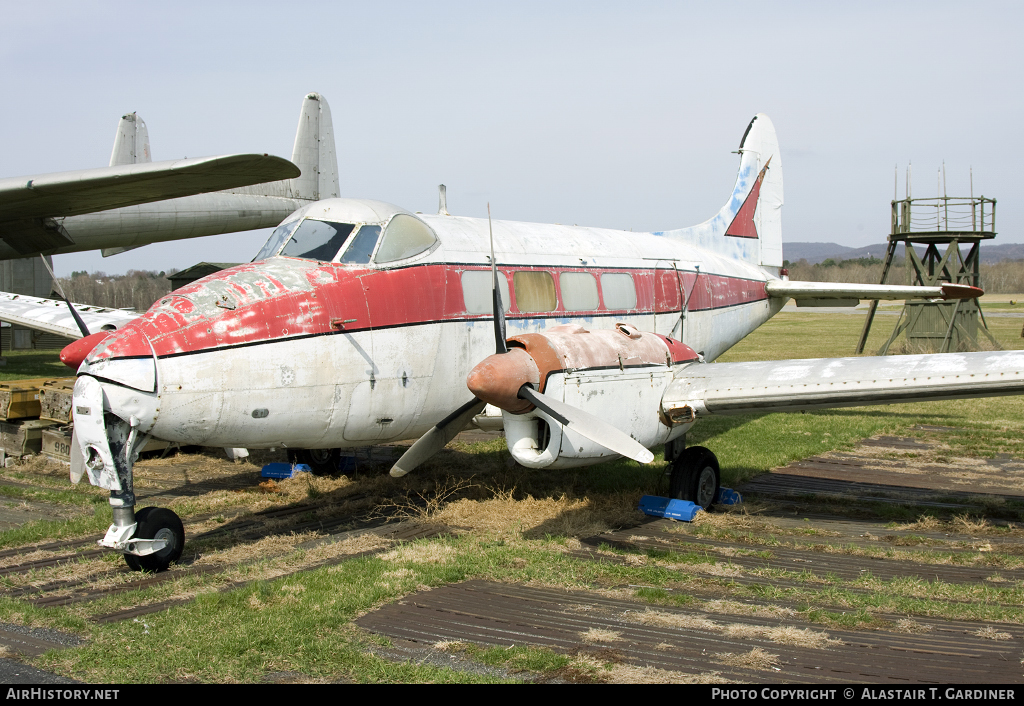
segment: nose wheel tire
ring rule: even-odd
[[[184,544],[184,532],[181,520],[175,513],[168,509],[155,507],[146,507],[136,512],[135,516],[137,525],[133,538],[146,539],[163,539],[168,542],[164,548],[152,554],[141,556],[129,554],[124,555],[126,563],[132,570],[157,572],[166,570],[170,564],[180,558]]]
[[[716,457],[709,449],[697,446],[685,449],[673,463],[670,479],[670,498],[690,501],[707,510],[714,502],[720,486],[720,468]]]

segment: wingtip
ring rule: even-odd
[[[969,285],[948,283],[941,285],[943,299],[949,300],[962,299],[974,299],[985,295],[983,289]]]

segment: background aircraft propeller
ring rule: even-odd
[[[515,397],[529,402],[560,424],[617,454],[645,463],[653,460],[653,454],[633,438],[599,418],[535,390],[527,380],[516,386]],[[393,477],[402,477],[439,451],[461,431],[487,405],[476,389],[476,396],[433,427],[412,445],[394,465],[389,473]],[[504,310],[497,281],[496,261],[494,253],[490,208],[488,204],[492,281],[492,303],[496,354],[481,362],[504,367],[495,358],[508,353]],[[512,375],[507,378],[514,381],[519,376]],[[497,407],[502,408],[502,404],[491,401]]]

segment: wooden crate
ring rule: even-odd
[[[0,422],[0,445],[8,456],[18,457],[29,454],[40,453],[42,449],[42,431],[56,425],[52,422],[33,419],[17,422]]]
[[[56,381],[54,378],[39,378],[4,382],[0,383],[0,420],[8,420],[38,417],[41,409],[39,398],[39,392],[44,383]]]
[[[73,426],[67,425],[64,426],[55,426],[43,430],[41,435],[42,447],[42,453],[48,458],[59,461],[70,462],[70,450]]]
[[[71,377],[47,382],[40,388],[39,397],[41,409],[39,415],[40,419],[52,421],[65,425],[73,422],[72,398],[74,385],[76,378]]]

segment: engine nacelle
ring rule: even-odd
[[[579,371],[549,377],[545,392],[603,420],[627,433],[648,449],[663,444],[684,434],[692,424],[666,425],[659,415],[661,397],[673,377],[671,369],[666,366],[657,369],[638,371]],[[589,465],[619,458],[617,454],[564,426],[541,410],[535,409],[525,414],[503,413],[507,445],[516,461],[529,468],[565,468]]]
[[[596,417],[627,433],[647,449],[683,435],[691,424],[660,417],[662,395],[673,380],[674,368],[699,358],[689,347],[666,337],[642,332],[622,323],[612,330],[590,331],[576,325],[558,326],[542,334],[527,334],[509,339],[510,353],[492,356],[475,369],[468,382],[476,397],[501,407],[508,448],[518,463],[531,468],[561,468],[589,465],[621,457],[613,451],[573,431],[516,394],[522,384],[530,384],[548,396]]]

